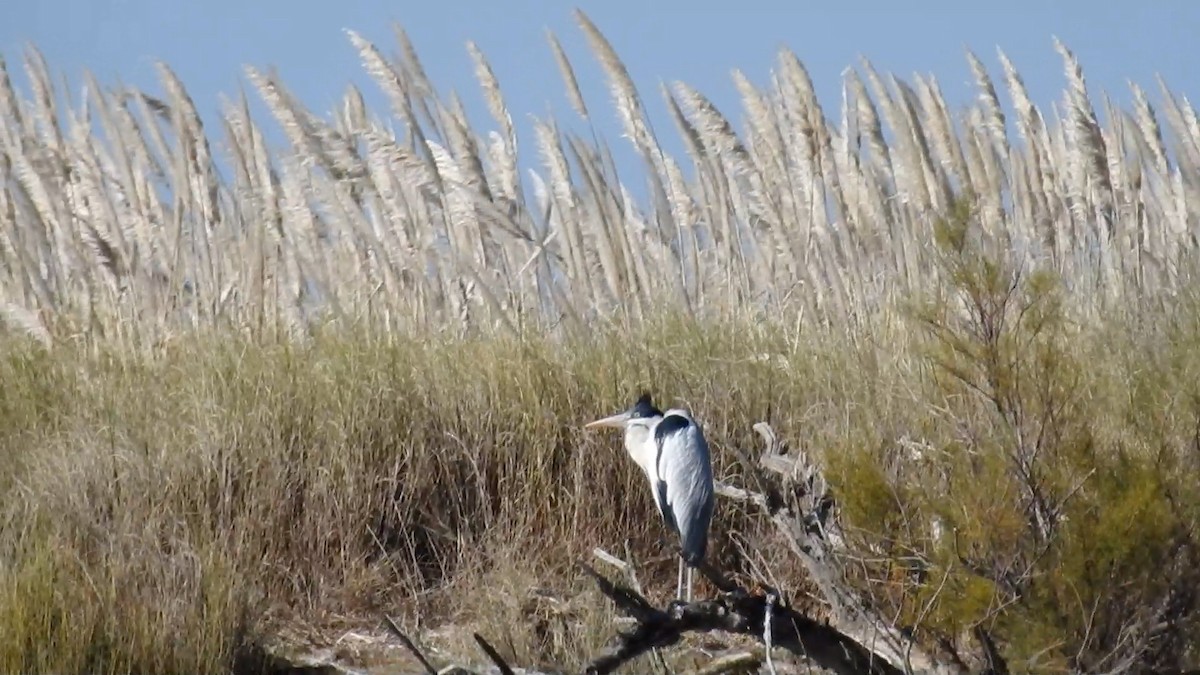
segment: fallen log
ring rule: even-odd
[[[667,647],[677,643],[685,633],[717,631],[753,636],[769,644],[809,660],[814,664],[840,674],[897,675],[901,672],[831,627],[779,605],[775,595],[754,595],[742,589],[720,592],[715,599],[688,603],[675,601],[665,609],[657,609],[638,592],[610,581],[585,564],[581,568],[594,579],[602,593],[611,599],[619,609],[637,621],[636,627],[620,633],[605,651],[589,663],[585,670],[588,675],[604,675],[615,672],[623,665],[652,649]]]

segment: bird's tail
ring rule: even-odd
[[[700,508],[699,512],[693,517],[681,518],[680,537],[681,555],[684,561],[691,567],[697,567],[706,556],[708,544],[708,531],[712,515],[713,505],[710,497]]]
[[[681,549],[680,554],[686,564],[692,567],[697,567],[704,558],[706,554],[707,544],[707,538],[706,533],[702,533],[698,536],[688,537],[683,538],[681,542]]]

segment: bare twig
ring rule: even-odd
[[[989,632],[981,626],[977,625],[974,630],[974,634],[982,646],[986,667],[983,672],[989,675],[1008,675],[1009,671],[1006,662],[1000,653],[998,646],[996,645]]]
[[[616,568],[622,572],[630,582],[632,588],[640,594],[642,591],[632,564],[613,555],[602,549],[597,547],[592,552],[594,557]]]
[[[390,617],[385,614],[383,618],[389,630],[422,665],[425,669],[427,675],[437,675],[437,671],[416,646]]]
[[[501,675],[515,675],[514,671],[492,646],[478,633],[473,633],[474,639],[498,668]]]
[[[768,671],[773,675],[777,675],[772,657],[772,650],[773,646],[772,635],[772,617],[777,598],[774,593],[769,593],[766,599],[766,608],[764,620],[763,640],[765,649],[765,659]]]

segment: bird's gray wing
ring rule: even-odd
[[[706,552],[708,530],[713,511],[714,495],[712,474],[708,448],[701,429],[684,416],[667,414],[655,430],[655,438],[658,446],[657,469],[658,478],[664,492],[662,497],[664,508],[679,535],[685,559],[694,563],[703,558]]]
[[[663,458],[676,448],[664,448],[668,442],[674,443],[681,434],[691,423],[687,418],[677,415],[667,415],[654,427],[654,437],[656,454],[655,463],[656,482],[655,487],[655,498],[660,506],[660,511],[665,523],[672,531],[679,532],[679,524],[671,504],[669,483],[670,477],[666,472],[670,464],[670,458]]]

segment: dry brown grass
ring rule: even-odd
[[[581,21],[652,188],[649,204],[635,203],[615,177],[608,148],[541,120],[533,144],[545,170],[523,177],[502,88],[481,52],[471,51],[499,135],[493,140],[468,125],[460,101],[437,99],[402,31],[400,61],[350,34],[399,123],[397,135],[368,111],[355,91],[329,120],[305,110],[271,73],[248,74],[292,145],[271,153],[245,101],[228,102],[221,139],[204,128],[184,87],[164,65],[162,98],[90,85],[88,102],[63,103],[36,51],[26,59],[34,94],[23,97],[0,69],[0,534],[0,671],[219,672],[280,627],[361,626],[386,610],[449,652],[475,652],[462,631],[477,626],[521,663],[576,664],[612,630],[608,610],[571,568],[595,546],[634,552],[652,598],[673,586],[674,561],[660,556],[660,526],[615,438],[582,434],[581,422],[622,405],[642,386],[693,408],[709,429],[719,477],[739,478],[732,448],[752,446],[751,423],[762,420],[828,463],[859,561],[856,579],[886,611],[951,640],[976,623],[994,630],[1017,667],[1040,672],[1108,668],[1128,654],[1178,665],[1197,658],[1169,642],[1196,638],[1193,599],[1182,604],[1169,631],[1146,641],[1120,623],[1182,596],[1194,552],[1200,324],[1193,288],[1200,135],[1191,105],[1162,86],[1162,119],[1139,89],[1133,113],[1109,107],[1102,125],[1068,50],[1064,119],[1051,119],[1030,105],[1014,66],[1001,56],[1016,119],[1006,121],[983,62],[968,59],[982,95],[963,115],[952,115],[933,77],[907,84],[864,65],[847,75],[845,108],[828,120],[799,59],[783,52],[771,85],[759,90],[741,77],[745,130],[682,82],[663,92],[689,155],[667,156],[645,122],[643,101],[597,27]],[[804,582],[758,524],[724,504],[715,522],[713,555],[737,573],[794,589]],[[586,122],[598,108],[580,97],[568,56],[550,39],[573,106]],[[1027,518],[1040,491],[1065,515],[1048,528]],[[917,580],[914,564],[947,581],[945,593]],[[214,148],[227,148],[232,175],[215,172]],[[1011,296],[1003,292],[1015,269],[1025,271]],[[934,517],[958,537],[935,537]]]

